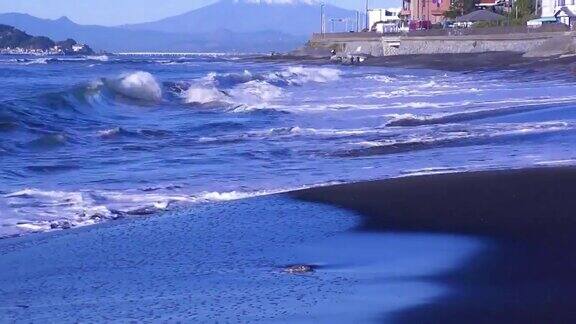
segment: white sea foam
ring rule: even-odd
[[[559,166],[576,165],[576,159],[563,159],[561,160],[553,160],[539,161],[535,163],[536,165],[553,166]]]
[[[336,184],[338,182],[327,182],[313,185],[265,190],[243,191],[207,191],[194,194],[178,194],[166,192],[160,193],[144,192],[140,190],[116,191],[55,191],[30,188],[0,196],[0,206],[5,205],[12,213],[2,219],[4,228],[0,233],[0,238],[7,233],[14,233],[39,232],[87,226],[121,217],[134,217],[158,213],[168,209],[174,204],[191,203],[201,203],[236,200],[281,193],[313,187]],[[12,226],[16,231],[8,229]]]
[[[281,88],[273,85],[265,81],[255,80],[240,83],[230,89],[222,90],[216,87],[217,81],[209,81],[203,80],[203,81],[192,85],[181,94],[181,96],[186,104],[199,104],[222,103],[233,105],[235,109],[243,109],[247,110],[258,109],[260,105],[271,102],[283,96],[284,92]]]
[[[378,82],[387,83],[391,83],[396,81],[398,79],[389,76],[383,75],[369,75],[365,77],[365,78],[369,80],[373,80]]]
[[[96,61],[106,62],[109,61],[109,57],[106,55],[100,55],[96,56],[87,56],[86,59]]]
[[[204,77],[191,83],[180,95],[185,103],[195,104],[225,103],[235,106],[229,111],[236,112],[243,112],[270,108],[268,105],[285,96],[285,91],[282,86],[296,85],[300,86],[309,82],[322,83],[338,80],[341,74],[340,70],[329,68],[316,68],[293,66],[280,71],[262,75],[254,74],[247,70],[240,73],[209,73]]]
[[[282,71],[268,74],[267,79],[271,81],[285,81],[289,84],[296,85],[302,85],[309,82],[324,83],[340,79],[341,75],[341,70],[330,68],[319,68],[296,66],[291,66]]]
[[[119,127],[114,127],[114,128],[102,130],[97,132],[97,135],[102,138],[108,138],[117,136],[121,131],[121,128]]]
[[[467,128],[463,130],[455,129],[449,125],[439,129],[426,129],[422,131],[409,132],[394,138],[382,140],[368,141],[363,141],[352,144],[368,148],[379,147],[390,147],[397,148],[403,146],[420,145],[429,146],[440,145],[444,143],[458,143],[458,141],[479,140],[511,136],[518,136],[549,133],[575,129],[576,125],[566,122],[555,121],[551,122],[531,123],[505,124],[491,124]]]
[[[230,90],[230,93],[233,98],[235,98],[235,102],[246,104],[251,104],[266,103],[277,99],[283,95],[283,91],[282,89],[267,82],[258,80],[255,80],[240,84]]]
[[[37,58],[29,60],[17,60],[17,63],[24,65],[31,65],[42,64],[40,65],[48,64],[51,59],[52,58],[44,57],[40,57],[38,58]]]
[[[406,170],[402,172],[401,173],[401,177],[408,177],[420,175],[428,175],[441,174],[454,173],[466,171],[468,170],[468,168],[460,167],[428,167],[426,168]]]
[[[126,73],[115,79],[107,80],[107,85],[114,91],[126,97],[139,100],[156,102],[162,100],[162,90],[160,85],[152,74],[142,71],[139,71],[131,73]]]
[[[184,102],[188,104],[206,104],[216,102],[227,102],[230,98],[225,94],[221,91],[214,87],[210,86],[204,86],[206,87],[198,86],[192,86],[182,93],[182,97],[184,98]]]

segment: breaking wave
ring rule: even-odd
[[[339,80],[341,74],[340,70],[329,68],[296,67],[287,67],[281,71],[263,74],[254,74],[248,71],[240,73],[210,73],[200,80],[187,84],[183,83],[177,91],[185,103],[200,105],[225,104],[234,105],[234,111],[244,111],[259,107],[258,105],[270,103],[284,96],[284,87],[293,86],[301,86],[307,83],[322,83]]]
[[[114,79],[104,79],[104,83],[113,91],[121,95],[131,99],[153,102],[159,102],[162,98],[162,88],[153,75],[147,72],[141,71],[123,74],[119,77]]]

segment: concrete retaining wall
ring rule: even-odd
[[[316,38],[309,43],[313,46],[328,47],[336,49],[340,53],[346,55],[353,54],[379,56],[406,55],[415,54],[439,54],[448,53],[453,54],[486,52],[505,51],[525,53],[537,48],[550,39],[560,37],[568,37],[575,38],[575,34],[563,32],[550,32],[546,33],[487,35],[449,36],[424,36],[420,37],[400,36],[395,36],[375,38],[371,35],[365,40],[359,39],[357,35],[354,39],[349,38],[341,39],[327,35],[321,39]]]
[[[524,53],[540,46],[547,40],[560,35],[564,35],[567,33],[561,32],[559,33],[523,34],[499,35],[452,36],[432,37],[401,37],[398,54],[435,54],[452,53],[450,54],[506,51]]]
[[[536,39],[538,40],[510,41],[463,40],[462,41],[452,40],[446,40],[442,41],[436,40],[402,40],[398,54],[431,54],[454,53],[473,53],[482,52],[503,51],[518,52],[525,53],[531,49],[541,45],[546,39]]]

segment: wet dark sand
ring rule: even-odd
[[[572,73],[576,73],[576,55],[560,57],[561,56],[555,56],[543,58],[527,58],[522,56],[522,53],[510,52],[486,52],[481,53],[441,54],[402,55],[381,57],[370,57],[360,64],[356,63],[355,65],[364,66],[378,66],[396,68],[423,69],[428,69],[459,72],[460,71],[479,71],[502,70],[510,69],[536,72],[557,71]],[[284,63],[317,64],[333,64],[337,62],[331,61],[329,56],[312,56],[284,54],[286,55],[265,56],[250,58],[257,61],[272,61]]]
[[[574,71],[576,68],[576,56],[537,58],[529,58],[523,57],[521,53],[509,52],[487,52],[483,53],[441,54],[407,55],[368,58],[363,64],[368,65],[407,68],[423,68],[452,71],[502,70],[503,69],[518,69],[539,71],[554,70],[561,69],[565,71]]]
[[[496,171],[421,176],[334,186],[304,190],[291,194],[299,199],[330,204],[359,212],[364,217],[360,231],[393,231],[461,234],[492,239],[496,244],[458,269],[427,279],[450,286],[450,294],[426,304],[396,313],[394,317],[397,322],[406,323],[564,323],[576,321],[576,168],[541,168],[524,170]]]

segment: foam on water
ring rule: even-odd
[[[145,216],[159,213],[177,205],[228,201],[275,194],[300,189],[308,188],[308,186],[270,190],[261,190],[250,192],[233,191],[227,192],[202,192],[195,194],[186,194],[171,192],[171,186],[165,188],[122,191],[91,191],[87,190],[78,192],[50,191],[30,188],[6,194],[0,200],[10,212],[8,217],[4,215],[0,221],[0,238],[34,232],[52,231],[92,225],[109,220],[114,220],[119,218]],[[315,186],[321,186],[334,184],[334,182],[316,184]],[[26,202],[34,202],[28,206]]]
[[[189,104],[212,104],[217,103],[234,105],[234,112],[249,111],[262,108],[262,104],[271,103],[282,97],[285,93],[283,86],[301,86],[307,83],[324,83],[339,80],[341,72],[337,69],[325,68],[312,68],[296,66],[287,68],[281,71],[265,74],[254,74],[246,69],[241,73],[218,73],[212,72],[200,79],[193,82],[180,96]]]
[[[205,104],[219,102],[225,102],[229,101],[230,97],[225,93],[221,91],[214,87],[202,87],[192,86],[185,91],[184,91],[182,95],[185,103],[190,104]]]
[[[128,98],[133,99],[154,102],[159,102],[162,98],[162,90],[160,85],[151,73],[142,71],[136,71],[138,72],[126,73],[115,79],[106,80],[106,85],[115,92]]]
[[[1,59],[0,71],[5,89],[0,96],[0,231],[5,235],[82,226],[122,217],[158,214],[188,205],[243,198],[323,183],[356,181],[432,172],[574,164],[573,144],[576,140],[576,88],[572,77],[562,74],[533,74],[514,71],[460,73],[353,66],[306,66],[270,61],[238,60],[236,56],[146,56],[75,57],[7,57]]]

